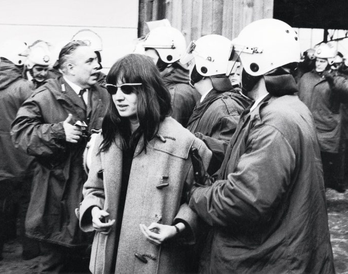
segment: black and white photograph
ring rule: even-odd
[[[8,0],[0,0],[0,273],[13,274],[348,274],[348,1],[343,0]]]

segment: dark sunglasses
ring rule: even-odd
[[[124,94],[128,95],[134,92],[134,86],[140,86],[143,84],[141,83],[124,83],[120,85],[106,84],[107,92],[108,90],[109,94],[114,95],[116,94],[118,89],[120,88]]]

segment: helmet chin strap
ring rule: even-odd
[[[253,76],[249,74],[243,69],[242,72],[242,86],[243,92],[247,94],[247,93],[251,91],[262,76]]]
[[[158,58],[158,60],[156,64],[157,67],[160,72],[162,72],[167,68],[168,64],[161,60],[161,58]]]
[[[196,67],[196,65],[194,65],[194,66],[190,73],[189,78],[189,83],[193,88],[195,84],[196,83],[202,80],[203,78],[204,80],[204,76],[200,75],[197,70]]]

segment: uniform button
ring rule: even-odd
[[[136,253],[134,254],[136,258],[137,258],[144,263],[147,263],[148,262],[146,258],[142,255],[138,253]]]

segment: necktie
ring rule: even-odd
[[[86,89],[82,89],[81,91],[80,89],[79,96],[81,99],[85,107],[87,108],[86,102],[84,101],[83,94],[88,90]]]

